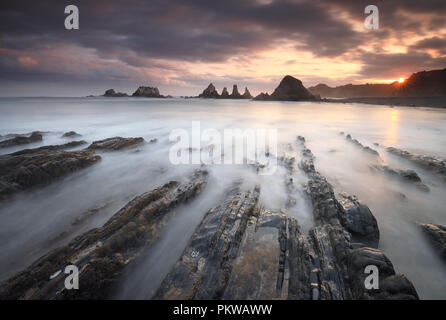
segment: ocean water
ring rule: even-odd
[[[200,165],[196,164],[172,164],[169,155],[175,142],[168,138],[174,130],[183,129],[191,134],[193,123],[199,122],[201,130],[214,129],[219,132],[229,129],[275,130],[277,134],[277,155],[285,155],[300,160],[300,149],[295,145],[296,135],[306,137],[308,147],[316,157],[315,166],[332,184],[337,192],[346,191],[355,195],[370,207],[378,222],[381,234],[380,247],[392,261],[397,272],[405,273],[414,284],[421,298],[446,299],[446,268],[414,223],[418,221],[446,225],[446,184],[437,177],[407,161],[387,153],[384,147],[393,146],[415,153],[446,158],[446,109],[393,107],[356,104],[335,104],[300,102],[265,102],[230,100],[108,98],[1,98],[0,103],[0,135],[38,131],[45,132],[43,141],[26,147],[65,143],[71,140],[60,137],[63,132],[73,130],[81,134],[88,143],[113,136],[155,138],[158,142],[129,150],[101,153],[102,161],[48,185],[21,193],[0,205],[0,280],[4,280],[50,250],[67,243],[74,237],[91,228],[100,226],[133,197],[163,184],[172,179],[184,179]],[[285,183],[286,169],[279,165],[272,175],[259,175],[253,166],[244,164],[206,164],[210,174],[208,186],[197,199],[180,207],[162,232],[162,236],[137,264],[127,272],[116,298],[131,298],[150,299],[170,268],[180,256],[194,230],[208,209],[218,204],[224,197],[224,191],[236,181],[243,181],[243,189],[261,185],[261,204],[276,211],[285,208],[287,215],[295,217],[307,231],[312,225],[311,205],[303,194],[304,174],[297,169],[292,175],[296,187],[292,195],[296,200],[296,206],[286,209],[287,193]],[[380,163],[403,169],[414,169],[430,189],[428,193],[422,192],[412,186],[370,170],[369,166]],[[381,162],[347,141],[340,132],[348,133],[365,145],[376,149],[382,158]],[[74,226],[73,222],[85,212],[96,208],[97,213]],[[1,154],[10,153],[24,147],[0,149]],[[202,141],[202,148],[210,145],[210,141]]]

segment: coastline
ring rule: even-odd
[[[320,102],[339,103],[360,103],[364,104],[385,105],[393,106],[416,107],[441,108],[443,109],[446,108],[446,96],[431,96],[429,97],[369,97],[347,98],[336,99],[328,98],[322,98]]]

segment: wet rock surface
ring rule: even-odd
[[[93,229],[74,239],[66,246],[54,250],[39,259],[26,269],[12,277],[0,286],[0,299],[101,299],[110,298],[117,280],[121,277],[124,269],[128,265],[138,257],[144,249],[152,245],[159,236],[162,228],[174,213],[173,209],[179,204],[198,196],[206,184],[207,178],[207,171],[197,171],[189,181],[184,183],[172,181],[150,192],[145,193],[135,198],[116,213],[100,228]],[[79,272],[79,283],[83,285],[77,290],[67,290],[64,285],[65,276],[63,272],[56,273],[71,264],[78,266]]]
[[[446,181],[446,160],[430,156],[413,154],[407,151],[399,149],[393,147],[389,147],[385,149],[390,153],[401,157],[409,160],[423,168],[436,174],[441,178]]]
[[[0,142],[0,148],[4,148],[22,145],[38,142],[42,141],[43,138],[41,133],[36,132],[32,132],[29,136],[25,136],[19,135]]]
[[[240,193],[238,186],[229,192],[226,200],[220,205],[208,211],[192,236],[190,242],[179,260],[164,280],[154,298],[159,299],[222,299],[226,292],[226,288],[245,233],[250,219],[257,214],[256,205],[258,201],[259,193],[258,189]]]
[[[34,149],[26,149],[10,154],[0,156],[0,197],[4,198],[11,195],[16,192],[30,188],[39,185],[48,183],[67,174],[90,166],[100,160],[101,156],[95,155],[91,150],[71,151],[63,151],[63,149],[79,145],[85,143],[83,140],[62,145],[57,146],[46,146]]]
[[[305,147],[305,138],[297,137],[302,147],[302,159],[300,167],[308,176],[307,192],[313,205],[313,214],[316,224],[307,234],[303,233],[296,219],[286,217],[283,213],[272,212],[262,207],[258,202],[259,187],[242,193],[237,187],[228,194],[227,200],[214,209],[209,210],[195,232],[180,259],[166,277],[155,295],[156,299],[358,299],[418,299],[418,295],[410,281],[403,274],[396,274],[390,261],[382,251],[378,250],[379,232],[376,220],[368,207],[360,202],[357,198],[346,193],[341,193],[336,197],[332,187],[323,176],[315,170],[313,153]],[[376,290],[365,288],[365,266],[374,264],[379,268],[380,288]],[[291,166],[293,162],[284,157],[280,161]]]
[[[142,137],[131,138],[114,137],[108,138],[103,140],[95,141],[88,147],[89,150],[104,151],[113,151],[120,150],[139,145],[145,141]]]
[[[432,245],[434,249],[442,259],[446,262],[446,227],[439,225],[423,223],[418,223],[418,225],[422,230]]]
[[[67,131],[69,132],[65,132],[62,136],[62,138],[77,138],[82,137],[82,135],[74,131]]]
[[[352,138],[350,134],[347,134],[346,136],[346,140],[350,142],[360,148],[364,151],[369,153],[370,154],[377,156],[379,156],[379,153],[375,150],[367,146],[365,146],[362,144],[357,140]]]
[[[308,183],[307,190],[313,204],[313,210],[316,226],[310,230],[308,236],[303,235],[298,227],[296,222],[290,223],[290,237],[296,238],[295,243],[291,242],[290,247],[294,245],[297,249],[297,258],[290,256],[297,261],[290,263],[290,295],[294,298],[303,299],[378,299],[419,299],[416,291],[411,282],[403,274],[396,274],[390,261],[382,251],[367,246],[378,247],[379,233],[376,221],[368,207],[358,201],[355,197],[342,193],[336,198],[332,187],[325,178],[316,171],[314,165],[314,155],[305,146],[305,141],[304,137],[298,137],[302,144],[302,160],[300,166],[310,179]],[[365,289],[364,282],[365,276],[364,271],[365,265],[376,265],[380,273],[379,289]],[[292,266],[297,266],[297,272]]]
[[[429,191],[429,187],[424,184],[418,174],[413,170],[406,170],[393,168],[386,165],[371,165],[371,169],[378,172],[384,173],[392,177],[399,178],[404,181],[412,184],[420,190],[427,192]]]

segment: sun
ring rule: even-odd
[[[403,78],[399,78],[398,81],[400,83],[402,83],[406,80]]]

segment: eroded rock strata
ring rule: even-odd
[[[423,231],[426,236],[439,256],[446,262],[446,227],[439,225],[424,223],[418,223],[418,225]]]
[[[409,160],[423,168],[436,174],[442,178],[442,179],[446,180],[446,160],[430,156],[413,154],[407,151],[406,151],[392,147],[389,147],[385,149],[390,153],[401,157]]]
[[[138,145],[142,144],[145,140],[141,137],[131,138],[113,137],[102,140],[98,141],[94,141],[88,148],[89,150],[106,151],[113,151],[120,150]]]
[[[376,156],[379,156],[379,153],[375,150],[367,146],[365,146],[358,141],[357,139],[353,139],[350,134],[347,134],[346,136],[346,140],[350,142],[360,148],[364,151]]]
[[[207,171],[197,171],[189,182],[183,183],[172,181],[150,192],[145,193],[135,198],[116,213],[100,228],[93,229],[74,239],[66,246],[54,250],[39,259],[23,271],[12,277],[0,286],[0,299],[101,299],[110,298],[113,292],[115,281],[120,278],[125,267],[137,258],[144,249],[149,247],[159,236],[163,226],[174,213],[173,208],[180,204],[197,196],[206,185],[207,177]],[[67,290],[64,285],[65,273],[59,271],[72,264],[76,265],[79,270],[79,281],[80,285],[78,290]]]
[[[418,174],[413,170],[406,170],[393,168],[389,166],[385,165],[373,165],[369,167],[375,171],[387,174],[389,176],[399,178],[403,181],[410,183],[422,191],[427,192],[430,190],[428,186],[424,184]]]
[[[71,142],[67,144],[58,146],[49,146],[33,149],[26,149],[10,154],[0,156],[0,197],[3,198],[19,191],[50,182],[69,173],[88,167],[100,160],[101,156],[95,155],[91,150],[71,151],[63,151],[63,149],[84,143],[82,142]]]
[[[22,145],[38,142],[42,141],[42,134],[37,132],[32,132],[29,136],[19,135],[15,136],[12,138],[2,141],[0,141],[0,148],[4,148]]]
[[[157,299],[357,299],[418,299],[418,295],[410,281],[403,274],[396,274],[392,264],[382,251],[378,250],[379,234],[377,222],[370,210],[355,197],[343,192],[336,197],[332,187],[315,169],[312,152],[305,147],[305,138],[298,137],[303,149],[300,167],[308,176],[307,192],[312,202],[315,225],[307,234],[303,233],[296,219],[288,218],[281,212],[271,212],[258,204],[259,188],[243,192],[237,188],[230,192],[225,202],[208,212],[196,230],[180,259],[166,277],[155,295]],[[368,290],[364,288],[365,267],[369,265],[376,265],[379,271],[380,287],[376,290]]]
[[[310,293],[312,298],[333,299],[419,299],[416,291],[411,282],[403,274],[396,274],[392,264],[382,251],[367,246],[378,246],[379,232],[375,219],[368,208],[358,202],[357,199],[345,193],[341,194],[342,199],[338,201],[330,184],[314,167],[314,157],[310,150],[305,147],[304,139],[300,139],[303,146],[301,168],[309,175],[308,192],[313,204],[313,213],[316,225],[306,238],[298,232],[298,228],[294,228],[295,236],[302,243],[297,247],[302,249],[301,257],[308,261],[299,264],[299,268],[309,265],[303,272],[306,276],[300,282],[289,288],[295,288],[293,296],[297,298],[308,298]],[[379,273],[379,289],[365,289],[364,282],[366,275],[364,271],[366,265],[374,265],[378,267]],[[307,282],[311,283],[309,290]],[[293,278],[292,272],[289,279]]]

